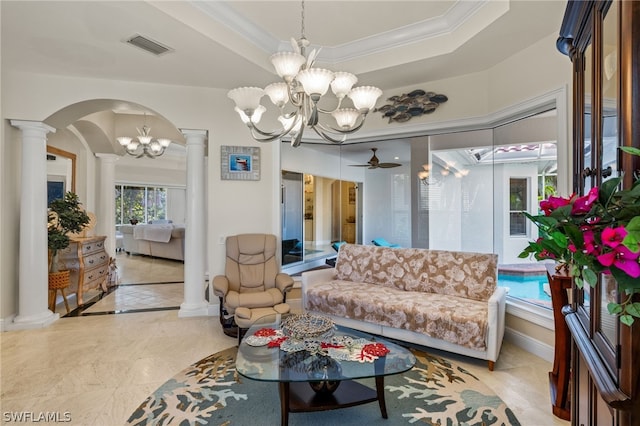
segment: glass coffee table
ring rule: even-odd
[[[414,366],[416,359],[409,350],[377,337],[341,326],[335,326],[321,336],[303,338],[288,329],[289,321],[293,316],[297,320],[302,316],[290,315],[277,316],[273,315],[259,321],[250,328],[239,346],[236,362],[236,371],[247,379],[278,383],[281,409],[281,425],[287,426],[289,413],[320,411],[349,407],[378,401],[382,417],[387,418],[384,389],[384,377],[405,372]],[[375,382],[375,390],[357,380],[373,378]]]

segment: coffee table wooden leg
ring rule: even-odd
[[[289,405],[290,397],[290,391],[289,382],[280,382],[279,385],[280,400],[281,406],[281,426],[287,426],[288,424]]]
[[[384,376],[379,376],[375,378],[377,395],[382,417],[386,420],[388,417],[386,407],[385,397],[384,390]]]

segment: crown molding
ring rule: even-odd
[[[463,26],[482,10],[490,9],[486,6],[496,4],[490,0],[480,0],[478,1],[458,1],[443,15],[418,22],[374,35],[335,46],[323,46],[318,58],[319,61],[335,64],[352,60],[373,54],[384,52],[404,46],[421,42],[437,37],[452,35],[457,31],[461,31]],[[189,2],[210,18],[225,26],[267,54],[280,50],[289,50],[291,45],[289,40],[280,40],[239,13],[226,2],[209,0]],[[504,13],[504,8],[500,8],[493,11],[494,19]]]

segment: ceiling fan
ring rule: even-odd
[[[402,166],[398,163],[394,163],[380,162],[376,154],[377,148],[371,148],[373,155],[367,164],[351,165],[357,167],[368,167],[369,169],[384,168],[390,168]]]

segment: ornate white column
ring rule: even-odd
[[[18,128],[22,131],[20,222],[19,267],[18,312],[8,329],[22,329],[46,327],[59,318],[59,314],[52,313],[48,308],[48,266],[47,217],[47,191],[46,134],[56,130],[42,122],[11,120],[11,125]]]
[[[178,315],[181,317],[202,316],[208,315],[208,305],[205,299],[205,269],[206,247],[205,198],[204,181],[205,177],[204,168],[204,154],[207,132],[203,130],[181,130],[186,139],[187,155],[186,204],[185,254],[184,271],[184,301],[181,305]]]
[[[97,153],[96,156],[99,159],[100,167],[99,199],[97,200],[98,210],[100,213],[97,217],[97,234],[107,236],[105,247],[107,252],[110,257],[115,257],[116,242],[115,237],[115,200],[114,196],[115,180],[115,163],[119,160],[119,156],[115,154],[101,153]]]

